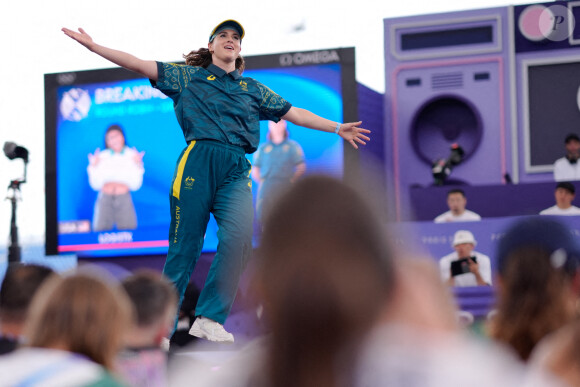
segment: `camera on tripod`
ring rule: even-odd
[[[439,159],[433,162],[432,167],[432,174],[435,181],[435,185],[441,186],[449,175],[450,175],[453,168],[454,167],[462,162],[464,154],[463,150],[457,143],[451,144],[451,151],[449,157],[446,159]]]
[[[21,250],[18,239],[18,229],[16,220],[17,208],[17,202],[19,199],[20,185],[26,182],[27,166],[29,159],[29,152],[25,147],[17,145],[13,142],[5,142],[3,149],[6,157],[11,160],[22,159],[24,163],[24,173],[22,179],[12,179],[8,187],[9,193],[6,199],[10,200],[12,205],[11,223],[10,232],[10,244],[8,250],[8,263],[11,264],[21,262]]]

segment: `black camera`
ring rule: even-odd
[[[477,258],[474,256],[472,256],[468,258],[464,258],[454,261],[451,262],[451,273],[453,277],[470,272],[468,259],[470,259],[476,263],[477,263]]]
[[[443,185],[444,181],[451,173],[453,167],[461,163],[463,159],[464,153],[463,149],[456,143],[451,146],[451,151],[449,157],[446,159],[439,159],[435,161],[432,165],[432,174],[434,178],[436,185]]]
[[[28,157],[29,153],[27,149],[12,142],[5,142],[3,149],[6,157],[12,160],[19,158],[23,159],[25,163],[28,163]]]

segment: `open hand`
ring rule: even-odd
[[[92,38],[81,28],[78,28],[78,32],[65,28],[62,28],[63,33],[71,38],[75,40],[79,43],[84,46],[88,49],[92,51],[92,47],[94,43]]]
[[[364,134],[372,132],[370,130],[358,127],[358,126],[362,124],[362,121],[357,121],[359,122],[345,123],[341,124],[338,134],[345,140],[349,142],[355,149],[359,149],[357,143],[362,145],[366,145],[366,141],[370,141],[369,137]]]

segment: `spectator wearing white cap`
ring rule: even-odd
[[[441,278],[447,285],[460,287],[481,286],[488,286],[492,284],[492,279],[490,258],[487,256],[474,250],[477,243],[472,232],[465,230],[459,230],[454,234],[453,243],[454,252],[441,258],[439,262]]]

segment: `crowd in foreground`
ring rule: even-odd
[[[328,177],[310,176],[295,183],[266,216],[261,242],[255,258],[251,293],[260,311],[263,334],[240,348],[218,368],[189,356],[172,355],[161,348],[165,336],[172,330],[177,298],[170,284],[158,273],[138,271],[119,283],[103,274],[78,270],[73,273],[51,273],[48,269],[25,265],[10,267],[0,290],[0,328],[2,332],[0,363],[0,386],[294,386],[422,386],[580,386],[580,326],[577,320],[580,285],[579,267],[580,252],[575,239],[565,227],[552,217],[527,218],[510,226],[498,246],[497,303],[495,311],[477,335],[459,323],[451,291],[442,283],[436,263],[429,257],[408,256],[391,243],[379,213],[354,187]],[[31,305],[23,308],[25,295],[31,295]],[[18,285],[27,284],[28,290],[18,290]]]

